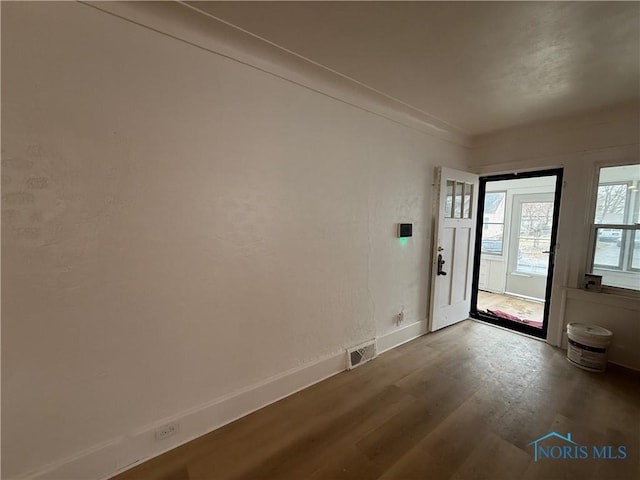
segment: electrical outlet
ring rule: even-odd
[[[176,421],[163,426],[159,428],[155,431],[155,440],[157,441],[162,440],[171,436],[175,434],[179,431],[179,425]]]
[[[399,325],[403,322],[404,318],[404,310],[403,310],[399,312],[396,317],[396,324]]]

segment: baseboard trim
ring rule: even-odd
[[[406,326],[400,329],[391,332],[381,336],[376,339],[376,349],[378,354],[380,354],[397,347],[427,333],[427,319]]]
[[[324,357],[316,362],[292,369],[241,390],[135,430],[124,436],[110,440],[35,470],[13,478],[29,480],[80,478],[107,479],[223,426],[279,400],[346,370],[346,357],[344,351]],[[156,428],[171,422],[179,422],[179,431],[174,435],[164,440],[156,441],[154,435]]]
[[[634,372],[634,374],[640,374],[640,368],[622,363],[621,363],[614,361],[608,361],[607,363],[623,369],[627,370],[631,372]]]
[[[14,478],[28,480],[36,480],[76,478],[108,479],[210,432],[332,376],[346,370],[346,356],[343,351],[325,357],[312,363],[298,367],[212,401],[137,429],[124,436],[106,441],[70,456]],[[381,354],[427,333],[427,323],[425,319],[378,337],[376,341],[377,354]],[[156,441],[154,435],[155,429],[172,422],[179,422],[179,432],[164,440]]]

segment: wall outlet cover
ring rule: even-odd
[[[162,440],[169,437],[175,435],[179,430],[179,422],[172,422],[161,427],[155,430],[155,440],[157,441]]]

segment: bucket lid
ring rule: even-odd
[[[568,323],[567,328],[572,334],[589,336],[603,338],[609,338],[613,336],[613,333],[605,328],[594,325],[588,325],[580,323]]]

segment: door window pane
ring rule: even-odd
[[[469,184],[465,184],[464,197],[463,218],[468,218],[468,219],[472,218],[472,206],[473,188],[473,184]]]
[[[455,182],[451,180],[447,180],[446,183],[445,211],[445,218],[453,218],[453,202],[454,188]]]
[[[456,182],[455,187],[455,193],[454,218],[462,218],[463,199],[464,183],[460,182]]]

